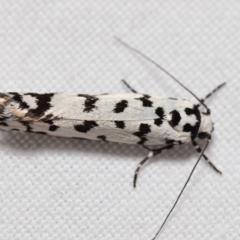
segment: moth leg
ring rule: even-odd
[[[138,175],[139,172],[141,167],[142,167],[144,163],[152,157],[153,157],[153,152],[151,151],[149,151],[148,156],[143,159],[138,165],[134,173],[133,186],[135,188],[136,188],[136,184]]]
[[[202,104],[203,103],[207,100],[205,99],[207,99],[212,96],[212,95],[226,84],[226,82],[223,83],[218,86],[208,94],[202,99],[200,100]]]
[[[131,87],[123,78],[122,81],[128,89],[134,93],[139,93]]]
[[[144,163],[148,161],[148,160],[154,156],[158,155],[158,154],[162,153],[163,150],[167,150],[172,148],[174,145],[173,144],[157,149],[153,149],[153,150],[143,145],[143,147],[149,150],[149,152],[147,156],[139,163],[134,173],[133,186],[135,189],[136,185],[138,174],[140,170]]]
[[[222,172],[211,162],[205,154],[203,154],[203,157],[210,166],[218,173],[222,175]],[[198,153],[201,153],[202,151],[202,150],[197,143],[193,140],[192,143]]]

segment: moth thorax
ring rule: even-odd
[[[207,138],[212,133],[214,129],[212,120],[210,115],[202,114],[201,115],[201,123],[199,128],[198,137],[201,139]]]
[[[188,132],[192,131],[192,128],[197,127],[198,121],[197,113],[195,113],[196,109],[190,108],[180,107],[182,108],[179,108],[170,112],[167,116],[167,120],[173,129],[179,132]]]

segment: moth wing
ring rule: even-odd
[[[33,132],[42,133],[46,133],[53,136],[108,140],[111,141],[137,144],[142,144],[146,143],[150,145],[165,144],[170,140],[178,141],[180,139],[184,141],[188,141],[189,134],[183,136],[172,129],[166,119],[168,113],[182,105],[190,102],[183,100],[179,100],[164,98],[156,96],[150,96],[139,94],[123,94],[101,95],[68,94],[64,93],[49,93],[45,94],[29,93],[24,94],[10,93],[7,97],[8,99],[2,113],[8,124],[10,129]]]

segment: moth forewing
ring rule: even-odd
[[[194,104],[186,100],[178,99],[171,99],[164,97],[144,95],[145,94],[120,94],[98,95],[69,94],[65,93],[50,93],[46,94],[34,93],[18,94],[20,93],[5,93],[1,99],[1,113],[0,129],[5,130],[18,130],[22,132],[43,133],[52,136],[82,138],[126,143],[131,144],[139,144],[149,146],[155,146],[164,145],[172,143],[177,144],[186,143],[191,141],[191,131],[181,131],[187,123],[194,127],[197,122],[197,115],[194,111]],[[185,114],[185,109],[189,109],[194,113],[190,115]],[[177,119],[173,113],[179,111],[179,118]]]

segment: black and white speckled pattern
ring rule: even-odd
[[[53,136],[65,137],[82,138],[94,140],[111,141],[133,144],[154,145],[176,144],[189,142],[198,136],[200,127],[201,131],[200,137],[206,132],[208,133],[211,126],[210,118],[203,120],[205,125],[201,125],[202,119],[209,117],[200,113],[198,107],[186,100],[165,98],[140,94],[91,95],[81,94],[49,93],[42,94],[34,93],[29,93],[21,94],[13,92],[5,94],[0,93],[0,130],[7,130],[45,134]],[[208,127],[204,129],[207,121]]]

